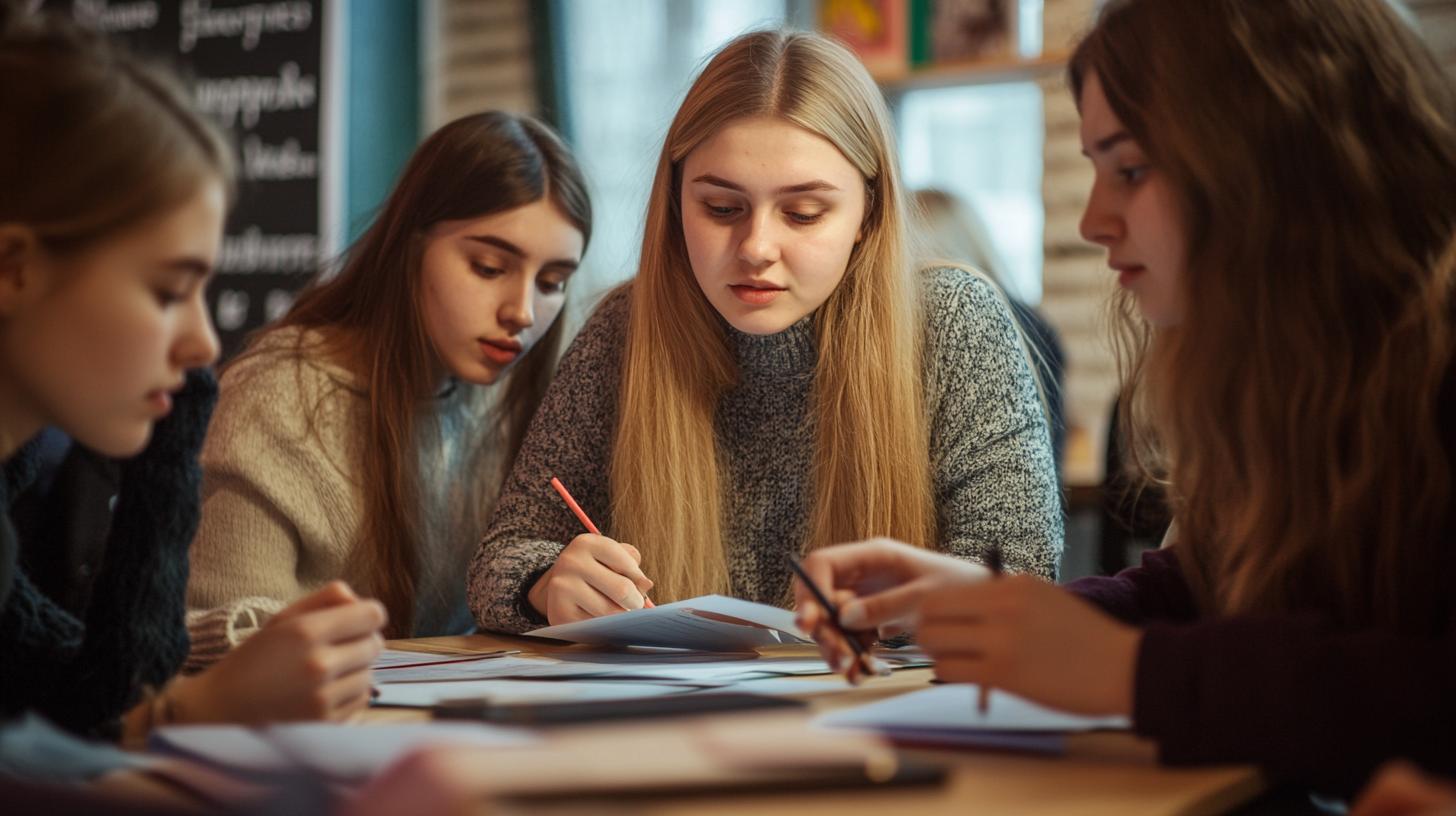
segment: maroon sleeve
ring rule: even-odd
[[[1089,577],[1068,583],[1065,588],[1126,623],[1139,625],[1154,621],[1192,621],[1197,615],[1196,605],[1178,564],[1177,557],[1171,549],[1156,549],[1143,554],[1141,566],[1126,569],[1111,577]]]
[[[1153,624],[1146,629],[1136,664],[1134,730],[1159,742],[1162,760],[1171,764],[1254,762],[1279,777],[1334,793],[1351,794],[1385,758],[1404,757],[1440,774],[1456,772],[1456,640],[1407,637],[1376,629],[1342,630],[1312,615],[1261,619],[1233,618],[1187,625]]]

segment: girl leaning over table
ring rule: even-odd
[[[638,276],[609,295],[575,339],[532,425],[469,574],[469,600],[481,627],[512,632],[639,608],[714,592],[782,606],[790,601],[788,557],[864,534],[892,534],[972,564],[1000,539],[1010,570],[1051,577],[1061,548],[1062,521],[1047,426],[1022,340],[998,291],[982,277],[961,269],[920,270],[914,265],[888,112],[872,79],[848,50],[816,34],[759,31],[725,44],[696,78],[670,127],[651,188]],[[584,534],[548,483],[558,476],[607,535]]]
[[[260,334],[223,372],[218,409],[203,452],[203,513],[192,554],[189,594],[192,667],[204,667],[235,650],[251,650],[249,636],[286,605],[339,579],[378,600],[388,609],[390,637],[461,634],[473,629],[462,577],[489,515],[496,489],[551,378],[558,352],[569,283],[590,238],[592,215],[584,178],[568,148],[548,127],[528,116],[489,111],[463,117],[440,128],[417,148],[373,224],[350,250],[337,274],[320,273],[283,318]],[[361,695],[350,706],[323,712],[336,719],[368,701]]]
[[[1456,379],[1452,372],[1456,319],[1456,89],[1416,33],[1382,0],[1124,0],[1109,3],[1070,61],[1069,75],[1082,117],[1081,140],[1096,173],[1081,232],[1104,248],[1118,280],[1128,438],[1139,462],[1172,490],[1175,527],[1164,546],[1118,576],[1083,579],[1063,589],[1029,578],[987,582],[956,563],[882,540],[831,548],[808,559],[809,575],[840,592],[861,597],[843,605],[843,623],[860,632],[911,619],[945,679],[989,684],[1053,706],[1088,713],[1127,715],[1170,763],[1255,762],[1279,778],[1346,795],[1385,759],[1404,756],[1436,772],[1456,772],[1456,592],[1456,470]],[[834,652],[843,647],[801,589],[801,618]]]

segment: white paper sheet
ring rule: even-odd
[[[510,748],[537,743],[537,739],[525,730],[478,723],[422,723],[375,725],[321,723],[279,724],[258,729],[235,726],[171,726],[158,729],[148,742],[151,750],[198,759],[218,766],[255,774],[275,774],[307,769],[341,782],[366,778],[415,749],[431,745],[461,745],[482,748]]]
[[[794,625],[794,613],[784,609],[716,595],[709,595],[647,609],[635,610],[573,623],[551,626],[531,631],[527,635],[575,642],[617,646],[638,645],[731,652],[787,643],[809,643],[809,638]]]
[[[484,698],[496,703],[509,703],[547,701],[627,699],[681,693],[687,690],[684,686],[674,685],[602,681],[597,682],[507,680],[477,680],[386,684],[378,688],[379,694],[372,703],[379,706],[427,707],[452,699]]]
[[[819,658],[760,658],[755,655],[746,660],[733,656],[717,660],[701,658],[691,661],[668,661],[653,655],[609,655],[573,653],[570,660],[541,657],[509,656],[480,661],[458,662],[376,671],[374,679],[378,687],[402,683],[506,679],[604,679],[683,683],[693,685],[719,685],[747,679],[775,676],[831,674],[831,669]]]
[[[948,684],[894,697],[857,707],[829,712],[816,719],[816,723],[824,726],[872,729],[892,734],[898,731],[947,731],[960,732],[983,731],[1051,732],[1064,733],[1103,729],[1129,729],[1131,724],[1126,717],[1087,717],[1056,711],[1001,691],[991,692],[987,712],[983,714],[977,708],[977,686],[970,684]]]

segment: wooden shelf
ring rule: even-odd
[[[1064,70],[1070,56],[1069,52],[1058,51],[1044,54],[1034,58],[1014,58],[979,60],[967,62],[934,64],[891,74],[878,74],[874,78],[886,93],[902,93],[914,90],[1037,79],[1042,76]]]

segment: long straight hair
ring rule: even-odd
[[[1181,197],[1187,238],[1186,315],[1177,327],[1152,330],[1138,321],[1130,298],[1120,300],[1127,434],[1146,469],[1170,483],[1182,564],[1208,612],[1241,613],[1316,608],[1347,622],[1386,624],[1420,632],[1444,625],[1440,592],[1454,481],[1437,414],[1452,360],[1452,288],[1456,281],[1456,93],[1429,51],[1382,0],[1126,0],[1109,4],[1070,62],[1070,80],[1078,99],[1087,77],[1096,74],[1114,112]]]
[[[440,128],[416,150],[377,219],[348,252],[337,276],[319,275],[276,326],[319,329],[331,344],[328,351],[355,373],[368,392],[368,419],[362,446],[363,517],[359,534],[370,591],[387,607],[394,636],[412,635],[422,518],[416,434],[419,421],[434,409],[436,355],[421,319],[420,270],[427,232],[440,221],[481,218],[548,198],[588,241],[593,217],[585,181],[570,151],[547,126],[529,117],[494,111],[465,116]],[[481,417],[481,436],[460,443],[473,445],[458,476],[472,486],[464,494],[483,519],[493,488],[519,450],[526,427],[551,379],[561,340],[562,323],[559,319],[505,377],[490,415]]]
[[[905,209],[888,113],[876,87],[860,63],[841,46],[815,34],[762,31],[739,36],[719,51],[692,84],[668,131],[651,188],[638,274],[632,287],[618,419],[610,474],[612,523],[617,535],[639,547],[656,595],[665,600],[728,590],[721,474],[714,430],[715,407],[740,376],[720,320],[693,277],[682,230],[681,169],[687,154],[729,122],[746,117],[773,116],[829,140],[864,177],[867,205],[860,243],[853,249],[843,280],[812,318],[819,351],[812,392],[813,502],[803,549],[876,535],[893,536],[924,547],[937,540],[922,366],[922,325],[919,284],[906,247]]]

